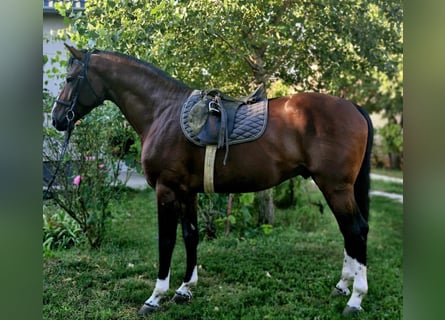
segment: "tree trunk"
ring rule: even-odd
[[[258,211],[258,225],[268,224],[273,225],[274,221],[274,214],[273,193],[273,188],[255,193],[255,206]]]
[[[265,190],[255,193],[255,207],[258,213],[258,225],[268,224],[273,225],[274,221],[274,213],[273,192],[273,188]],[[266,74],[263,61],[265,52],[267,47],[267,43],[255,49],[254,59],[248,58],[246,60],[252,69],[255,78],[255,82],[259,85],[261,84],[264,85],[266,97],[267,95],[267,85],[270,77]]]
[[[396,153],[388,153],[389,165],[389,169],[394,169],[396,170],[401,169],[401,158],[400,154]]]

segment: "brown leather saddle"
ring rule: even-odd
[[[268,103],[263,86],[259,86],[254,92],[247,96],[239,98],[233,98],[216,89],[201,91],[194,91],[187,101],[184,103],[181,114],[181,126],[187,139],[199,146],[215,145],[219,148],[226,147],[225,163],[227,158],[229,145],[251,141],[260,137],[264,131],[267,123],[267,107]]]

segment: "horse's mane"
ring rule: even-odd
[[[156,66],[154,64],[150,63],[129,55],[113,51],[110,51],[94,49],[91,53],[94,54],[102,54],[115,56],[125,60],[127,60],[143,67],[147,68],[158,76],[162,78],[164,78],[171,81],[174,81],[180,84],[185,87],[187,87],[185,84],[178,80],[174,78],[169,74]]]

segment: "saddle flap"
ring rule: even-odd
[[[208,103],[210,102],[205,99],[200,99],[197,103],[192,106],[189,112],[187,119],[190,130],[196,135],[199,133],[204,126],[208,118]]]
[[[201,142],[207,145],[210,144],[217,144],[219,139],[221,124],[221,118],[217,116],[213,115],[209,115],[206,120],[206,121],[203,126],[198,133],[197,136]]]

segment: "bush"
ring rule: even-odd
[[[388,157],[388,169],[401,169],[403,160],[403,128],[397,123],[390,122],[386,124],[382,128],[378,129],[377,133],[382,137],[382,150],[386,153]]]
[[[58,173],[51,193],[52,201],[76,222],[87,239],[91,247],[96,248],[100,246],[104,237],[108,220],[111,216],[110,207],[110,202],[119,191],[122,181],[118,178],[124,163],[123,158],[128,157],[129,151],[128,140],[133,138],[132,133],[125,124],[120,113],[116,113],[111,107],[102,107],[92,112],[77,124],[72,134],[70,145],[64,159],[60,162],[61,169]],[[50,127],[45,127],[44,132],[44,161],[50,164],[49,170],[54,173],[62,142],[61,134]]]
[[[44,251],[50,251],[53,249],[66,249],[75,245],[81,241],[82,237],[82,231],[80,227],[65,211],[47,207],[43,215],[43,247]]]
[[[198,195],[198,204],[197,209],[199,217],[198,222],[199,224],[200,238],[206,240],[211,240],[217,238],[219,233],[221,233],[221,222],[226,220],[227,216],[226,210],[227,208],[227,195],[221,194],[212,194],[202,193]]]
[[[260,224],[259,217],[254,207],[255,197],[255,193],[243,193],[241,194],[231,194],[232,199],[231,206],[231,211],[229,215],[228,210],[229,195],[225,194],[198,194],[198,213],[200,217],[199,221],[201,238],[207,240],[211,240],[223,235],[227,236],[230,232],[239,237],[252,237],[260,234],[267,235],[271,233],[272,229],[272,225],[268,224]]]
[[[282,212],[283,216],[280,219],[284,225],[295,225],[299,230],[306,231],[312,231],[316,229],[323,217],[322,215],[327,208],[327,204],[317,186],[310,180],[306,180],[300,176],[288,180],[279,185],[274,188],[274,201],[276,206],[283,210]]]
[[[249,238],[254,237],[260,234],[265,235],[269,235],[273,230],[272,224],[262,224],[259,220],[259,216],[254,207],[255,197],[255,193],[245,193],[243,194],[232,194],[232,208],[230,216],[227,212],[228,204],[228,198],[227,194],[198,194],[198,213],[200,217],[199,222],[201,238],[207,240],[214,239],[222,235],[226,235],[230,232],[239,237],[245,237]],[[311,231],[315,229],[323,218],[322,214],[328,209],[326,202],[319,191],[314,194],[314,190],[319,190],[312,182],[301,177],[296,177],[282,183],[274,188],[274,203],[278,208],[282,209],[280,219],[284,225],[294,225],[299,229],[305,231]]]

